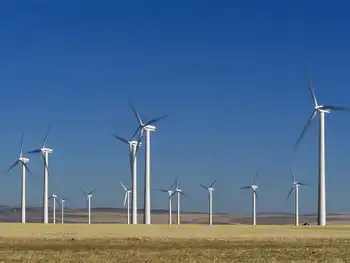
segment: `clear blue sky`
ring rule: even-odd
[[[178,174],[181,186],[190,197],[183,204],[184,210],[207,210],[207,193],[198,186],[218,179],[214,199],[215,211],[250,212],[251,194],[238,188],[250,183],[256,171],[260,169],[258,211],[293,211],[293,198],[286,202],[285,198],[291,183],[288,171],[290,163],[297,178],[314,186],[301,189],[301,212],[316,212],[317,184],[317,121],[311,128],[296,153],[290,151],[312,109],[306,79],[306,71],[310,70],[316,94],[320,103],[350,106],[350,74],[349,2],[343,1],[212,1],[90,1],[52,1],[48,4],[43,1],[8,1],[0,4],[0,89],[1,149],[0,154],[1,180],[0,203],[13,205],[20,203],[20,168],[7,174],[6,170],[19,153],[20,132],[25,131],[25,148],[29,150],[41,144],[48,124],[53,123],[48,143],[55,151],[50,157],[50,190],[69,198],[69,205],[83,207],[85,203],[79,187],[88,190],[98,188],[93,197],[93,206],[122,207],[123,195],[119,179],[130,185],[127,147],[114,139],[112,133],[130,137],[137,124],[128,105],[128,98],[133,100],[142,116],[151,117],[169,113],[172,117],[157,124],[157,130],[152,136],[152,188],[168,187]],[[347,193],[349,163],[348,158],[350,124],[350,115],[346,113],[334,113],[327,117],[327,201],[328,211],[348,211]],[[42,203],[42,160],[35,155],[29,165],[35,175],[28,177],[27,192],[29,206]],[[166,208],[167,200],[163,193],[153,192],[152,199],[153,208]],[[144,154],[142,150],[138,156],[139,186],[143,188]],[[143,196],[140,190],[139,207],[143,207]]]

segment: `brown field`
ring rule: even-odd
[[[350,226],[336,225],[324,227],[308,226],[303,227],[281,226],[261,226],[225,225],[218,226],[192,225],[169,226],[165,225],[146,225],[96,224],[89,225],[83,224],[59,224],[55,225],[29,224],[24,225],[12,223],[8,224],[0,224],[0,262],[152,262],[271,262],[347,262],[350,257]]]

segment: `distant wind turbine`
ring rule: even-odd
[[[30,159],[23,157],[23,141],[24,135],[22,132],[21,143],[21,147],[20,154],[18,158],[8,170],[7,172],[9,172],[15,167],[19,164],[23,165],[22,166],[22,173],[21,192],[21,221],[22,223],[26,223],[26,172],[27,170],[30,175],[31,173],[27,165]]]
[[[49,197],[49,201],[51,198],[53,201],[53,212],[52,210],[53,214],[53,224],[56,224],[56,201],[58,200],[55,200],[59,197],[55,194],[52,194],[50,198]]]
[[[291,170],[290,169],[290,174],[292,179],[293,185],[289,191],[289,192],[287,196],[286,200],[289,198],[293,191],[295,191],[295,225],[298,226],[299,226],[299,189],[302,184],[303,186],[308,185],[300,182],[295,181],[295,179],[293,175]]]
[[[172,223],[172,197],[174,192],[173,187],[174,187],[176,182],[170,187],[170,188],[166,190],[167,189],[157,189],[160,191],[168,194],[168,199],[169,205],[168,210],[169,208],[169,217],[168,222],[170,226]]]
[[[129,146],[130,170],[131,169],[132,190],[132,222],[133,224],[137,224],[137,156],[136,158],[138,148],[141,144],[134,140],[128,140],[123,138],[116,135],[114,135],[114,137],[124,143],[128,144]]]
[[[176,187],[174,191],[170,197],[170,199],[173,195],[177,194],[177,224],[180,225],[180,196],[182,195],[187,197],[187,196],[183,191],[183,190],[179,188],[178,183],[178,178],[176,181]]]
[[[127,204],[127,224],[130,224],[130,197],[131,189],[128,189],[121,181],[120,183],[123,188],[125,192],[124,201],[124,208]]]
[[[257,172],[251,186],[245,186],[240,188],[243,189],[252,189],[252,222],[253,225],[256,225],[256,207],[257,191],[258,187],[255,183],[257,178],[259,174],[259,172]]]
[[[151,224],[151,185],[150,180],[151,170],[150,141],[150,133],[155,131],[156,127],[151,125],[159,121],[168,117],[168,115],[164,115],[160,117],[149,120],[144,122],[139,115],[136,110],[132,103],[130,102],[133,112],[139,124],[139,126],[132,137],[134,138],[139,130],[140,132],[138,143],[137,150],[142,139],[144,130],[146,132],[146,136],[145,151],[146,151],[145,158],[145,181],[144,188],[145,186],[144,197],[144,224]]]
[[[88,207],[88,224],[91,224],[91,203],[92,193],[96,191],[96,189],[95,189],[92,191],[88,193],[87,193],[81,188],[80,188],[82,192],[83,192],[87,199]]]
[[[200,184],[200,186],[207,190],[209,195],[209,225],[212,225],[212,197],[214,189],[213,187],[216,183],[216,179],[209,187],[204,185]]]
[[[311,116],[304,127],[301,134],[298,139],[294,147],[295,149],[300,142],[309,126],[318,113],[319,115],[319,176],[318,199],[318,217],[317,221],[318,225],[325,226],[326,224],[326,184],[325,180],[326,176],[325,165],[325,115],[333,111],[350,111],[350,108],[327,105],[319,105],[314,92],[309,74],[308,75],[308,84],[311,95],[313,102],[313,111]]]
[[[51,124],[50,124],[46,133],[43,144],[40,149],[33,150],[28,152],[29,153],[41,153],[44,160],[44,176],[43,205],[43,220],[45,224],[48,224],[48,154],[53,152],[53,150],[47,147],[46,146],[48,135],[51,129]]]
[[[66,201],[66,199],[60,199],[61,209],[61,224],[64,224],[64,204]]]

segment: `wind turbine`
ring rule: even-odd
[[[131,190],[127,188],[126,187],[121,181],[120,183],[121,185],[125,191],[124,203],[124,207],[125,207],[127,203],[127,224],[130,224],[130,196]]]
[[[50,124],[46,133],[43,144],[40,149],[33,150],[28,152],[29,153],[41,153],[44,160],[44,176],[43,205],[43,220],[45,224],[48,224],[48,154],[53,152],[53,150],[47,147],[46,146],[47,139],[51,128],[51,124]]]
[[[216,180],[208,187],[204,185],[200,184],[201,187],[207,190],[208,190],[209,196],[209,225],[212,225],[212,197],[214,189],[213,187],[216,183]]]
[[[187,196],[183,191],[183,190],[178,187],[178,179],[176,179],[176,187],[174,191],[170,197],[170,199],[173,195],[177,194],[177,224],[180,225],[180,196],[182,195],[187,197]]]
[[[156,131],[156,127],[152,125],[159,121],[168,117],[168,115],[164,115],[144,122],[139,115],[136,110],[134,106],[130,103],[134,114],[137,119],[139,126],[135,132],[133,138],[135,137],[138,131],[140,131],[140,135],[138,140],[138,144],[136,150],[137,151],[143,136],[143,132],[146,131],[146,135],[145,152],[146,150],[145,159],[145,181],[144,188],[145,186],[144,195],[144,224],[151,224],[151,199],[150,195],[151,193],[150,178],[151,170],[151,166],[150,159],[151,161],[150,150],[150,133]]]
[[[172,223],[172,197],[174,192],[173,188],[176,182],[167,190],[165,189],[157,189],[160,191],[168,194],[169,210],[169,218],[168,221],[170,226]]]
[[[92,191],[88,193],[87,193],[81,188],[80,188],[82,192],[83,192],[87,199],[88,203],[88,224],[91,224],[91,203],[92,193],[96,191],[96,189],[95,189]]]
[[[255,183],[257,178],[259,174],[259,172],[257,172],[251,186],[245,186],[240,188],[243,189],[252,189],[252,222],[253,225],[256,225],[256,207],[257,191],[258,187]]]
[[[286,200],[289,198],[293,191],[295,191],[295,225],[298,226],[299,226],[299,189],[301,185],[305,186],[308,185],[300,182],[295,181],[295,179],[293,175],[291,169],[290,171],[291,176],[293,183],[293,185],[289,191],[288,195],[287,196]]]
[[[319,105],[316,98],[312,85],[311,80],[309,75],[307,75],[308,79],[308,85],[311,95],[313,102],[313,111],[311,116],[304,127],[294,147],[295,149],[300,142],[309,126],[318,113],[319,115],[319,171],[318,200],[318,217],[317,221],[318,225],[325,226],[326,224],[326,184],[325,179],[326,175],[325,166],[325,115],[333,111],[350,111],[350,108],[327,105]]]
[[[60,199],[61,209],[61,224],[64,224],[64,203],[67,201],[64,199]]]
[[[7,172],[9,172],[15,167],[19,164],[23,165],[22,166],[22,173],[21,192],[21,221],[22,223],[26,223],[26,172],[27,170],[30,175],[31,173],[27,165],[30,159],[23,157],[23,141],[24,135],[22,132],[21,143],[21,147],[20,154],[18,158],[8,170]]]
[[[127,144],[129,145],[130,165],[131,172],[132,188],[132,224],[137,224],[137,158],[136,156],[138,148],[141,144],[140,142],[138,147],[138,142],[134,140],[127,140],[123,138],[116,135],[114,135],[114,137],[122,142]]]
[[[56,194],[52,194],[50,198],[49,197],[49,201],[51,199],[53,199],[53,224],[56,224],[56,200],[58,196]]]

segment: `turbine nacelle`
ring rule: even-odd
[[[151,131],[152,132],[156,131],[156,127],[151,125],[146,125],[148,126],[144,126],[143,129],[143,130],[147,131]]]
[[[322,105],[318,105],[314,107],[315,111],[327,113],[331,113],[331,109],[329,109]]]
[[[52,197],[53,198],[57,198],[58,196],[56,194],[52,194],[51,198]]]
[[[250,187],[254,190],[252,191],[256,191],[258,188],[258,186],[257,185],[253,185]]]
[[[29,158],[21,157],[19,157],[18,160],[23,163],[27,163],[31,160]]]
[[[46,147],[43,147],[39,150],[43,153],[47,153],[45,152],[49,153],[52,153],[53,151],[54,150]]]
[[[137,146],[138,142],[138,141],[133,140],[128,143],[132,146]],[[139,145],[140,146],[143,144],[140,142]]]

